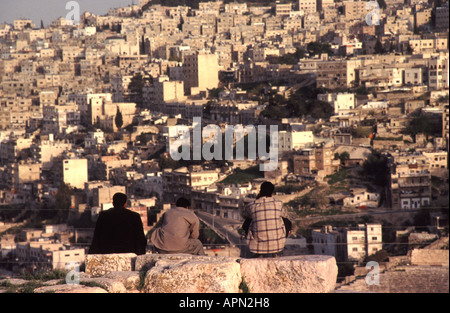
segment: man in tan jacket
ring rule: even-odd
[[[171,209],[164,214],[154,231],[151,236],[151,240],[157,252],[163,254],[170,254],[181,253],[197,255],[205,255],[201,241],[198,239],[199,235],[199,227],[200,223],[198,217],[189,209],[190,205],[189,199],[181,198],[176,201],[176,208]]]

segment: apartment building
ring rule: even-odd
[[[150,109],[158,111],[161,111],[165,103],[170,102],[183,102],[186,98],[184,94],[184,81],[170,81],[168,76],[162,75],[153,81],[152,86],[144,87],[143,90],[143,97],[145,102],[149,104]]]
[[[444,32],[448,32],[449,30],[449,10],[448,3],[447,1],[447,6],[440,7],[436,7],[435,12],[435,27],[437,31]]]
[[[292,4],[290,3],[283,4],[279,3],[276,3],[275,6],[275,16],[287,17],[290,16],[292,8]]]
[[[195,190],[201,190],[210,186],[219,180],[219,172],[215,170],[203,170],[202,168],[192,167],[189,169],[185,167],[174,170],[164,168],[162,177],[163,179],[163,187],[164,195],[168,198],[165,200],[175,200],[180,196],[191,198],[191,193]]]
[[[320,229],[315,229],[311,231],[312,240],[312,244],[314,248],[314,254],[334,256],[338,261],[344,261],[357,262],[361,261],[367,256],[372,255],[381,250],[382,250],[382,224],[359,224],[356,229],[344,228],[335,228],[329,225],[325,225]]]
[[[35,184],[41,180],[41,163],[33,163],[22,161],[21,162],[12,164],[10,175],[12,180],[11,182],[11,186],[18,190],[26,184]]]
[[[329,93],[325,94],[320,94],[317,96],[318,100],[330,103],[334,108],[334,115],[342,115],[351,110],[355,109],[356,105],[356,96],[352,93]]]
[[[392,209],[414,209],[429,206],[431,203],[431,178],[430,165],[423,159],[408,161],[407,160],[397,161],[391,165],[390,184],[389,192],[391,200],[391,205]]]
[[[317,61],[316,86],[320,88],[321,87],[329,89],[351,87],[357,80],[355,69],[360,65],[361,61],[357,60],[344,60],[346,59],[338,60],[329,60],[327,58]]]
[[[360,190],[352,190],[351,195],[344,198],[343,203],[345,207],[358,208],[377,208],[380,200],[380,194],[376,192],[368,192],[365,188]]]
[[[281,130],[283,131],[279,131],[278,138],[279,145],[278,152],[284,152],[302,149],[313,145],[314,141],[314,136],[312,131],[294,131],[296,130],[289,131],[285,131]]]
[[[189,94],[193,95],[206,90],[218,87],[219,83],[218,73],[219,75],[218,59],[216,55],[208,52],[199,51],[197,53],[189,55],[185,55],[183,62],[184,86],[185,94]]]
[[[441,55],[437,57],[433,58],[429,61],[428,74],[428,80],[429,78],[428,84],[430,89],[434,90],[438,90],[442,89],[449,88],[449,56],[448,51],[445,55]]]
[[[372,11],[373,7],[373,6],[368,5],[368,1],[364,1],[355,0],[351,1],[343,1],[344,13],[345,18],[347,21],[358,20],[365,21],[366,16]]]
[[[68,185],[74,188],[83,189],[85,184],[88,180],[88,160],[85,158],[81,158],[77,159],[66,159],[61,162],[62,166],[63,182]]]
[[[344,239],[346,243],[344,254],[345,254],[345,259],[351,261],[361,261],[367,256],[372,255],[381,250],[382,250],[382,224],[368,224],[364,225],[360,224],[357,230],[350,230],[348,229],[344,230]]]
[[[60,243],[55,243],[48,240],[46,241],[39,241],[21,242],[17,243],[15,252],[16,256],[19,260],[19,264],[22,263],[25,268],[34,269],[41,269],[64,270],[68,269],[69,265],[72,269],[75,263],[81,265],[85,260],[85,252],[84,248],[80,249],[76,249],[68,247]]]
[[[313,13],[317,12],[318,1],[316,0],[298,0],[297,3],[297,7],[299,11],[303,11],[305,15],[306,14]],[[323,2],[319,0],[321,3]]]
[[[334,160],[333,147],[329,144],[321,143],[323,144],[318,144],[311,148],[302,149],[292,157],[293,167],[293,171],[295,175],[302,177],[302,179],[309,180],[321,179],[326,176],[335,173],[339,168],[339,160]]]

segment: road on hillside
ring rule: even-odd
[[[201,211],[195,211],[200,220],[206,224],[223,238],[227,240],[230,244],[238,246],[245,244],[245,240],[241,240],[241,235],[233,229],[233,227],[240,226],[242,223],[238,221],[230,219],[219,217],[221,216],[214,216],[211,214]]]

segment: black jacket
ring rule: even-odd
[[[134,253],[138,255],[145,254],[147,242],[144,232],[141,218],[139,214],[130,210],[123,208],[113,208],[106,211],[102,211],[99,215],[96,225],[92,242],[89,250],[89,254],[129,253]]]

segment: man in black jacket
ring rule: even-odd
[[[142,221],[139,214],[125,208],[127,201],[127,196],[122,193],[116,193],[113,197],[113,208],[100,213],[96,225],[92,242],[89,250],[89,254],[131,253],[139,255],[145,254],[147,241],[144,233]]]

